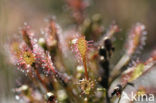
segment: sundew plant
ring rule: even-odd
[[[37,32],[33,31],[33,27],[29,23],[25,23],[20,29],[17,35],[10,39],[7,43],[7,47],[8,54],[10,58],[11,63],[15,65],[19,71],[23,72],[21,78],[18,82],[16,86],[13,90],[15,97],[19,103],[123,103],[125,102],[121,102],[125,88],[128,86],[135,88],[135,83],[133,82],[148,73],[156,64],[156,51],[151,51],[151,56],[145,60],[141,60],[135,57],[138,51],[141,53],[146,41],[148,34],[146,27],[143,23],[138,22],[130,27],[129,31],[127,31],[127,38],[125,41],[124,51],[120,59],[114,62],[112,62],[115,53],[117,48],[115,44],[123,36],[119,33],[123,30],[117,23],[113,22],[108,28],[104,29],[104,25],[100,16],[100,14],[96,14],[90,17],[88,16],[85,9],[90,5],[87,1],[79,0],[66,0],[67,7],[72,15],[71,24],[69,24],[71,28],[65,29],[57,23],[57,17],[48,17],[45,23],[45,27],[41,26],[41,31]],[[146,87],[145,89],[143,85],[142,88],[137,88],[133,92],[136,98],[142,95],[148,96],[151,92]],[[125,103],[129,102],[135,102],[130,100]],[[129,94],[128,96],[130,99],[131,97]]]

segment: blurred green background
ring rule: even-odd
[[[67,4],[66,6],[65,0],[0,0],[0,103],[14,103],[12,96],[13,98],[12,88],[15,87],[16,82],[16,78],[20,77],[18,72],[14,66],[9,64],[7,54],[6,47],[5,43],[6,44],[10,37],[11,38],[14,34],[18,33],[18,28],[23,25],[24,22],[27,22],[32,25],[33,29],[39,32],[40,28],[44,27],[44,19],[50,16],[55,16],[57,21],[62,27],[63,29],[64,27],[72,22],[68,18],[72,16],[71,15],[70,11],[66,8]],[[148,34],[147,39],[147,43],[143,51],[143,56],[149,54],[151,50],[155,49],[156,47],[155,43],[156,37],[156,31],[155,27],[156,23],[156,0],[92,0],[88,0],[90,4],[90,5],[87,9],[88,15],[89,17],[96,13],[100,13],[102,16],[103,22],[105,27],[109,27],[107,26],[113,22],[111,21],[116,21],[120,28],[124,31],[128,31],[131,26],[137,22],[141,22],[145,24],[147,28]]]

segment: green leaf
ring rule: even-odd
[[[145,64],[141,63],[137,65],[133,72],[131,77],[129,81],[132,81],[136,79],[141,76],[141,75],[144,71],[144,65]]]

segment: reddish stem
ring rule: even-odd
[[[36,68],[35,70],[36,74],[41,83],[46,89],[48,92],[48,89],[46,85],[46,83],[42,78],[40,75],[40,74]]]
[[[85,71],[85,76],[88,81],[89,79],[87,70],[86,59],[86,58],[83,58],[83,63]]]

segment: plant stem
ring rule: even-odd
[[[87,70],[86,59],[86,58],[83,58],[83,63],[85,71],[85,76],[88,81],[89,79]]]
[[[45,88],[48,92],[48,89],[45,82],[40,75],[37,69],[35,69],[36,74],[41,83]]]

